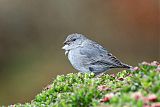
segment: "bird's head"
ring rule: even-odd
[[[61,48],[67,51],[69,51],[70,50],[78,47],[87,39],[84,35],[75,33],[73,34],[68,35],[65,41],[64,42],[64,46]]]

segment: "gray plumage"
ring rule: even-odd
[[[112,68],[128,68],[132,67],[128,65],[123,63],[110,53],[103,47],[95,42],[91,40],[84,36],[85,35],[74,33],[76,34],[72,34],[67,37],[64,43],[66,45],[61,49],[64,49],[66,54],[68,55],[68,58],[73,67],[79,71],[84,73],[91,72],[96,73],[94,74],[99,74],[104,72]]]

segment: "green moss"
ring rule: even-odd
[[[74,74],[72,73],[65,75],[58,76],[54,80],[52,84],[50,85],[39,94],[35,97],[35,98],[31,103],[21,104],[16,104],[13,106],[20,107],[35,107],[33,106],[40,107],[47,107],[45,106],[54,107],[82,107],[97,106],[102,107],[100,106],[120,107],[124,106],[141,107],[145,105],[151,105],[155,103],[156,102],[160,102],[160,72],[158,68],[158,63],[154,64],[144,63],[146,64],[139,64],[138,68],[133,68],[133,70],[123,70],[123,71],[116,74],[115,76],[106,74],[99,77],[94,76],[94,74],[84,74],[78,73]],[[153,99],[151,95],[155,95],[155,101],[150,101],[150,96]],[[137,92],[139,93],[141,94],[137,94]]]

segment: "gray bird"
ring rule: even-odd
[[[84,36],[85,35],[74,33],[76,34],[69,34],[64,43],[65,46],[61,48],[65,50],[65,55],[68,55],[68,58],[73,67],[79,71],[83,73],[93,72],[94,73],[97,75],[103,73],[108,70],[112,68],[130,68],[132,67],[128,65],[123,63],[110,53],[103,47],[97,43],[91,40]]]

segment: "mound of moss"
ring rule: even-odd
[[[109,75],[107,74],[102,75],[98,77],[91,73],[92,74],[83,74],[79,73],[73,74],[73,73],[65,75],[57,76],[57,78],[53,80],[52,84],[47,86],[41,93],[36,96],[34,100],[29,103],[21,104],[10,105],[10,106],[15,107],[47,107],[45,106],[52,107],[88,107],[92,106],[105,107],[105,106],[110,107],[123,107],[121,106],[130,107],[160,107],[160,64],[155,61],[151,63],[142,62],[138,67],[135,67],[130,70],[124,70],[114,75],[114,74]]]

